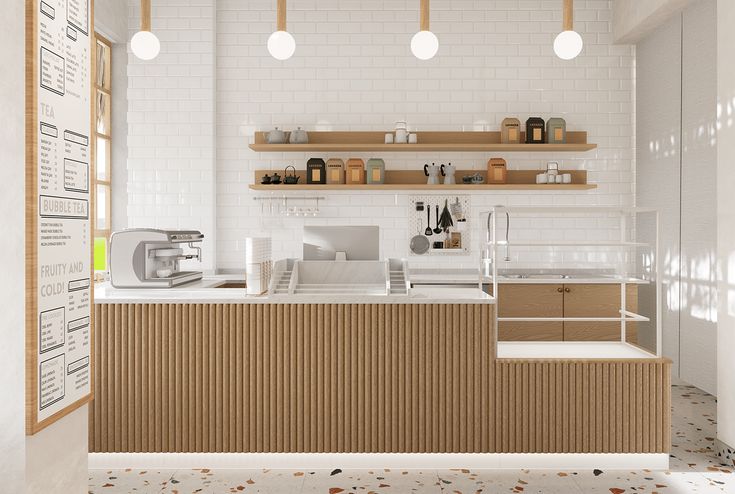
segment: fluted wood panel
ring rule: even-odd
[[[495,383],[495,441],[498,451],[513,453],[541,452],[546,453],[663,453],[670,451],[670,361],[665,359],[600,361],[590,360],[548,361],[534,360],[496,360]]]
[[[494,344],[491,330],[493,305],[282,304],[108,304],[96,306],[96,356],[95,400],[90,408],[90,452],[486,452],[495,449],[492,417]]]

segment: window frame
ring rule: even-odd
[[[113,164],[111,148],[113,140],[113,135],[111,127],[112,115],[112,92],[113,88],[111,79],[112,67],[112,42],[95,31],[94,35],[95,45],[95,57],[97,57],[97,48],[98,44],[106,47],[105,68],[105,76],[102,87],[98,83],[99,79],[98,74],[99,64],[94,64],[93,84],[95,97],[92,102],[95,121],[94,126],[94,136],[92,148],[92,160],[94,164],[93,189],[95,196],[95,209],[93,219],[93,239],[104,238],[106,243],[106,252],[109,248],[109,243],[112,230],[111,226],[112,214],[112,172]],[[109,123],[106,134],[99,132],[98,121],[98,99],[102,93],[107,99],[107,116]],[[98,160],[98,140],[106,141],[106,154],[105,161],[106,167],[104,180],[99,179]],[[106,228],[98,229],[98,222],[100,207],[105,211]],[[107,192],[104,196],[104,201],[100,200],[101,196],[98,192],[98,187],[105,187]],[[105,259],[105,270],[110,269]]]

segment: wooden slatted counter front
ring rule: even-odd
[[[90,452],[412,452],[417,453],[584,452],[669,452],[669,362],[664,359],[544,361],[495,359],[494,304],[276,304],[98,303],[95,307],[95,399],[90,408]]]

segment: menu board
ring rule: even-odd
[[[28,262],[26,278],[27,318],[27,431],[31,435],[91,399],[92,297],[92,200],[90,182],[93,176],[92,141],[92,86],[93,43],[91,38],[92,0],[26,0],[27,18],[33,22],[27,32],[27,130],[26,246]]]

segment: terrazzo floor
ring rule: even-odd
[[[277,470],[90,470],[89,494],[148,493],[182,494],[271,493],[379,494],[388,493],[439,493],[456,494],[523,493],[566,494],[585,493],[624,494],[735,493],[734,465],[721,465],[713,452],[716,422],[716,403],[714,397],[686,384],[675,384],[672,389],[672,451],[669,471],[634,471],[472,470],[341,470],[337,464],[333,470],[299,471]]]

